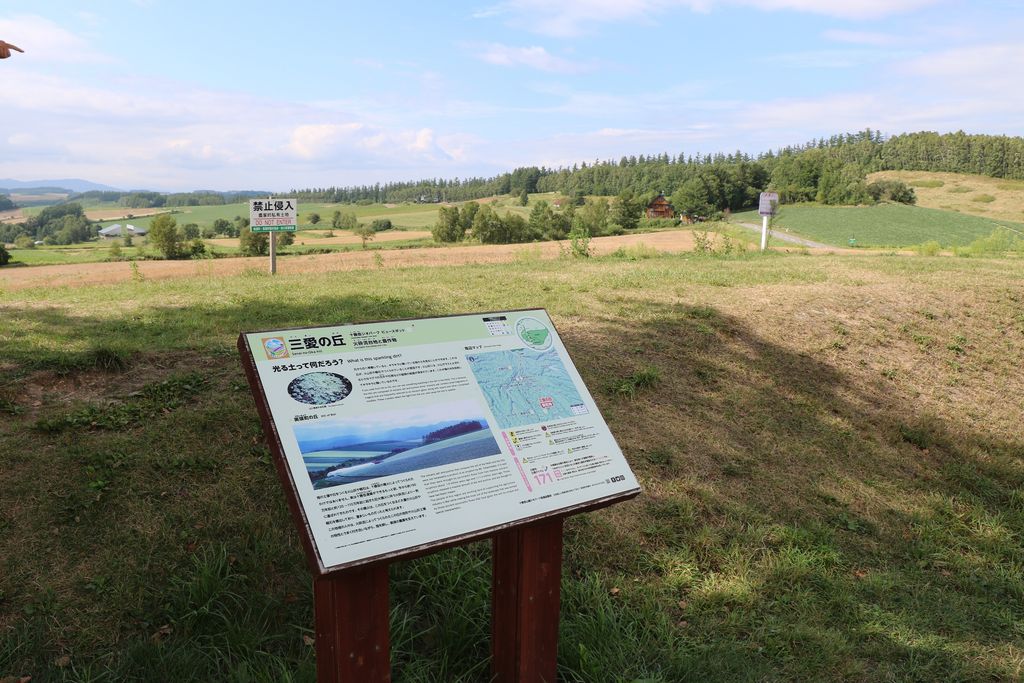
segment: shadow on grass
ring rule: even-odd
[[[1008,680],[1020,674],[1024,592],[1024,480],[1022,443],[1000,441],[922,413],[883,380],[855,379],[829,364],[758,337],[744,322],[712,308],[622,300],[626,316],[563,326],[563,338],[646,490],[641,499],[568,522],[560,666],[563,680]],[[5,309],[6,382],[17,403],[16,381],[30,369],[69,373],[100,368],[95,360],[112,354],[125,362],[107,370],[128,373],[164,354],[203,358],[210,384],[187,404],[114,433],[92,430],[42,436],[15,416],[3,426],[3,490],[17,492],[0,519],[0,674],[33,674],[45,680],[185,680],[312,680],[308,580],[233,348],[237,331],[451,313],[436,301],[340,295],[271,306],[256,297],[224,306],[151,307],[109,318],[70,316],[56,309]],[[396,680],[487,680],[489,549],[476,545],[393,566]],[[629,396],[603,390],[641,371],[657,378]]]

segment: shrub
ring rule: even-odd
[[[989,203],[994,202],[996,198],[992,195],[982,193],[984,194],[979,194],[972,197],[970,201],[984,203]]]
[[[375,219],[370,225],[374,232],[379,232],[389,230],[393,228],[392,220],[385,218],[381,219]]]
[[[10,261],[11,258],[9,253],[4,246],[5,245],[0,244],[0,266],[7,265]]]
[[[269,239],[266,233],[254,233],[248,226],[244,226],[241,230],[239,236],[239,243],[241,254],[249,256],[259,256],[269,254]]]
[[[35,244],[33,239],[27,235],[19,235],[14,241],[15,248],[24,249],[30,249],[35,248]]]
[[[916,196],[912,188],[902,181],[894,180],[878,180],[867,185],[866,189],[868,193],[874,201],[891,201],[906,204],[916,204]]]
[[[916,248],[919,255],[926,256],[935,256],[939,254],[941,250],[941,244],[933,239],[920,245]]]

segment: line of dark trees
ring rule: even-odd
[[[127,208],[150,208],[223,205],[243,202],[252,197],[265,196],[269,193],[260,191],[222,192],[200,190],[196,191],[168,194],[150,191],[89,191],[72,195],[65,201],[70,202],[94,201],[105,202],[116,202],[119,206]]]
[[[467,420],[428,433],[421,438],[424,445],[466,434],[478,431],[485,427],[480,421],[474,420]]]
[[[627,191],[642,197],[661,191],[674,197],[685,187],[683,204],[702,204],[717,210],[746,208],[754,204],[758,193],[770,187],[780,192],[783,201],[822,201],[828,203],[861,203],[888,194],[887,188],[868,188],[863,176],[878,170],[916,170],[983,174],[996,177],[1024,179],[1024,137],[922,132],[885,137],[880,131],[868,130],[838,135],[751,156],[742,152],[699,155],[670,154],[622,156],[618,161],[597,161],[565,168],[525,167],[490,178],[438,179],[344,187],[308,188],[291,191],[302,201],[364,203],[418,201],[464,201],[495,195],[558,191],[566,195],[619,195]]]

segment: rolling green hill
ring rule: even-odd
[[[1024,233],[1024,224],[1000,221],[948,211],[898,204],[880,204],[872,206],[843,207],[813,204],[783,205],[776,220],[776,230],[787,230],[792,233],[813,240],[836,246],[848,246],[850,238],[855,238],[857,247],[906,247],[934,240],[944,247],[961,246],[988,235],[1001,226]],[[760,218],[755,210],[732,215],[735,222],[760,222]]]

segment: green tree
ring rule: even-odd
[[[460,212],[460,219],[464,233],[470,231],[472,228],[475,217],[480,208],[480,204],[474,201],[470,201],[463,205]]]
[[[308,222],[312,225],[317,225],[321,221],[321,217],[318,213],[314,212],[308,215]]]
[[[371,226],[374,232],[380,232],[392,229],[393,225],[391,220],[387,218],[380,219],[376,219],[372,221]]]
[[[200,233],[199,226],[195,223],[189,223],[182,226],[182,235],[185,240],[193,240],[200,237]]]
[[[168,214],[162,214],[155,217],[151,222],[148,237],[149,242],[158,250],[163,253],[165,258],[170,259],[179,258],[182,254],[182,240],[174,218]]]
[[[11,258],[10,253],[6,249],[3,244],[0,244],[0,266],[6,265],[10,262]]]
[[[462,222],[458,206],[451,206],[449,207],[441,207],[439,210],[437,223],[432,227],[432,234],[435,241],[440,242],[452,243],[462,240],[466,232],[466,228]]]
[[[254,233],[248,225],[247,225],[242,227],[239,236],[239,243],[241,254],[248,256],[259,256],[269,254],[269,239],[267,233]]]
[[[335,210],[332,215],[331,222],[332,228],[337,229],[341,229],[341,220],[342,212],[339,210]]]
[[[15,248],[23,249],[31,249],[35,248],[35,244],[31,237],[27,235],[22,234],[17,237],[14,241]]]
[[[17,205],[10,199],[8,195],[0,194],[0,211],[4,211],[16,209]]]
[[[519,197],[519,202],[520,206],[524,206],[524,207],[528,205],[529,199],[528,193],[526,189],[523,189]]]
[[[358,218],[354,212],[345,212],[341,214],[338,226],[339,229],[343,229],[353,231],[359,226]]]
[[[294,245],[295,233],[291,231],[284,231],[279,233],[278,231],[276,240],[277,246],[284,247]]]
[[[373,240],[377,231],[372,224],[359,224],[352,232],[361,239],[363,249],[366,249],[367,242]],[[378,221],[374,221],[375,224]]]
[[[612,209],[612,220],[623,229],[629,230],[637,228],[641,216],[643,208],[631,190],[627,190],[618,195],[613,204]]]
[[[231,234],[233,231],[231,222],[223,218],[219,218],[214,220],[212,227],[216,235],[217,234],[222,234],[231,237],[237,236],[237,234]]]
[[[505,227],[502,220],[490,205],[486,204],[481,206],[474,216],[472,227],[472,235],[482,243],[489,244],[505,243]]]
[[[551,239],[554,217],[554,213],[547,201],[539,200],[531,210],[529,217],[529,225],[531,233],[543,237],[547,239]]]
[[[694,217],[708,217],[715,213],[716,209],[713,202],[712,191],[704,177],[696,176],[684,182],[671,197],[671,203],[678,213]]]
[[[577,214],[577,219],[583,227],[585,227],[589,236],[600,236],[607,233],[610,213],[608,201],[603,197],[595,197],[587,200],[584,206]]]

